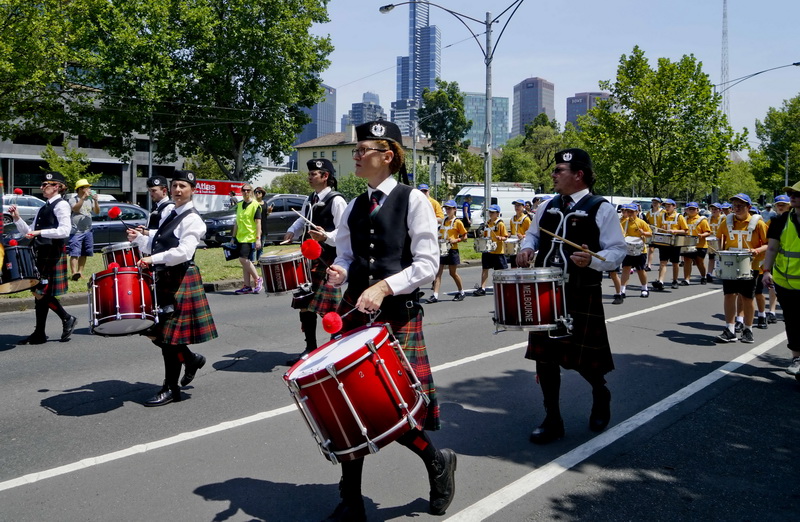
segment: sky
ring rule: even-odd
[[[513,98],[513,86],[528,77],[541,77],[555,84],[556,120],[563,126],[566,116],[566,98],[578,92],[596,91],[600,80],[614,80],[621,55],[628,55],[637,44],[654,67],[661,56],[677,62],[683,55],[694,54],[714,84],[721,83],[722,27],[723,0],[607,0],[603,2],[580,0],[525,0],[509,21],[510,10],[494,26],[493,96]],[[321,74],[324,83],[337,89],[337,132],[341,116],[368,91],[377,93],[387,114],[396,96],[395,57],[408,55],[408,5],[399,6],[385,15],[377,10],[388,0],[330,0],[328,7],[330,23],[314,25],[314,34],[329,35],[335,48],[329,68]],[[800,0],[728,0],[728,37],[729,79],[733,80],[763,70],[800,61]],[[780,108],[784,101],[800,94],[800,67],[786,67],[753,77],[729,89],[731,125],[738,131],[748,127],[750,145],[756,145],[755,119],[762,120],[770,107]],[[441,79],[457,82],[463,92],[485,92],[485,67],[481,51],[467,29],[450,13],[431,6],[430,23],[440,28],[442,43]],[[483,21],[488,10],[495,18],[514,0],[439,0],[433,3]],[[485,41],[483,24],[468,22],[481,41]],[[508,25],[498,42],[501,28],[508,20]]]

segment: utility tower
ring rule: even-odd
[[[721,74],[720,85],[723,86],[722,99],[722,110],[730,123],[730,102],[727,88],[725,88],[729,81],[729,67],[728,44],[727,0],[723,0],[722,42],[721,69]]]

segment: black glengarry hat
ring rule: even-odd
[[[589,155],[585,150],[577,148],[572,148],[559,151],[555,154],[555,164],[564,163],[570,163],[571,168],[574,170],[582,170],[582,167],[587,167],[593,171],[593,167],[591,159]]]
[[[323,158],[324,159],[312,159],[307,161],[307,168],[309,172],[317,170],[327,171],[331,176],[335,176],[335,169],[331,161]]]
[[[167,179],[163,176],[158,175],[147,179],[146,184],[148,188],[157,187],[161,187],[170,188]]]
[[[64,177],[60,172],[54,171],[49,171],[44,173],[43,182],[59,182],[66,185],[66,181]]]
[[[194,188],[196,185],[196,175],[192,171],[184,170],[176,170],[172,176],[172,181],[183,181],[187,182]]]
[[[403,148],[403,143],[402,134],[399,127],[394,123],[381,120],[363,123],[355,128],[357,141],[374,140],[384,140],[396,143],[401,148]],[[409,181],[405,161],[400,167],[399,172],[401,179],[404,184],[409,185]]]

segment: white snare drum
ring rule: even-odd
[[[626,246],[627,250],[626,255],[631,256],[637,256],[642,254],[644,250],[644,241],[639,237],[626,236],[625,238]]]
[[[439,244],[440,256],[442,257],[448,255],[449,251],[452,247],[451,243],[447,240],[439,240]]]
[[[505,255],[514,256],[519,253],[520,246],[520,242],[519,238],[515,237],[511,237],[505,241],[504,250]]]
[[[674,235],[674,246],[685,247],[695,247],[700,239],[696,236],[684,235]]]
[[[723,280],[753,279],[751,270],[752,264],[752,259],[751,254],[747,251],[737,251],[727,250],[717,252],[719,259],[716,266],[716,276]]]
[[[523,330],[544,331],[555,330],[567,323],[566,301],[563,286],[563,270],[555,267],[539,267],[537,268],[494,270],[493,277],[495,308],[495,320],[497,327],[501,326],[509,330]]]
[[[489,253],[495,250],[497,247],[496,243],[489,238],[481,237],[479,238],[475,238],[474,243],[474,249],[476,252],[485,253],[483,252]]]
[[[399,344],[385,324],[375,324],[348,332],[345,336],[325,344],[294,365],[283,377],[322,454],[333,463],[355,459],[376,452],[418,425],[425,417],[429,400]]]
[[[656,245],[669,246],[673,246],[675,237],[673,234],[660,232],[654,232],[652,236],[652,244]]]

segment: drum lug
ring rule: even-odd
[[[378,452],[379,450],[378,446],[372,441],[369,441],[368,444],[369,452],[372,454],[374,454]]]

